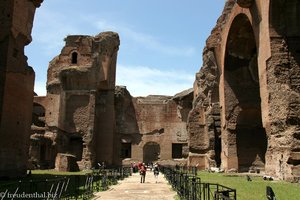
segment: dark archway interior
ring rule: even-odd
[[[264,170],[265,154],[267,146],[267,140],[265,131],[262,126],[261,107],[261,103],[259,85],[258,70],[257,55],[255,39],[253,29],[246,15],[241,14],[236,17],[232,24],[228,37],[226,51],[224,76],[225,78],[225,95],[226,117],[228,121],[236,124],[235,128],[236,136],[237,155],[238,159],[239,171],[249,171],[252,167]]]
[[[159,160],[160,156],[160,145],[157,143],[153,142],[149,142],[146,144],[145,145],[143,149],[143,162],[146,163],[155,162]]]
[[[83,141],[82,137],[78,135],[75,135],[71,137],[69,143],[70,153],[76,156],[76,160],[78,161],[82,160],[83,148]]]
[[[221,139],[221,135],[220,131],[217,131],[215,127],[214,134],[215,132],[215,144],[214,142],[215,148],[214,146],[215,150],[215,159],[217,167],[220,167],[221,165],[221,157],[222,147],[221,142],[222,144]]]

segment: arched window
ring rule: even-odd
[[[77,52],[73,52],[72,55],[71,63],[73,64],[77,64],[78,53]]]

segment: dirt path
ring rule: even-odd
[[[121,181],[116,185],[110,186],[109,190],[103,192],[99,192],[95,193],[95,197],[94,200],[98,199],[109,200],[121,199],[124,200],[142,200],[140,199],[147,200],[173,200],[176,195],[176,192],[172,190],[171,186],[168,183],[164,176],[160,173],[158,177],[157,183],[152,171],[147,171],[146,180],[145,178],[145,183],[140,183],[140,175],[136,173],[129,177]]]

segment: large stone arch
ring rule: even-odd
[[[254,166],[260,169],[265,169],[265,173],[286,180],[299,181],[300,173],[300,77],[300,20],[300,3],[296,0],[227,0],[223,12],[207,41],[203,53],[203,66],[197,74],[194,86],[195,95],[193,108],[190,113],[188,126],[190,143],[189,165],[200,163],[206,155],[208,162],[201,162],[210,168],[215,161],[218,166],[218,134],[213,135],[209,128],[221,129],[221,166],[226,170],[233,168],[243,170]],[[210,95],[211,88],[219,79],[219,96],[215,96],[216,100]],[[217,114],[219,101],[220,117]],[[219,117],[222,123],[216,121]],[[213,73],[216,68],[218,73]],[[250,135],[258,140],[253,140]]]
[[[246,14],[237,14],[232,22],[227,37],[225,51],[223,72],[224,88],[224,116],[226,124],[222,134],[224,135],[223,145],[224,153],[223,158],[227,158],[228,167],[237,169],[240,171],[248,171],[252,168],[264,169],[265,158],[265,154],[267,146],[267,141],[265,131],[262,125],[261,104],[259,78],[258,74],[257,47],[254,33],[251,22]]]
[[[143,161],[144,163],[148,163],[153,162],[153,163],[159,160],[160,156],[160,152],[161,148],[160,149],[160,144],[156,142],[147,142],[143,147]]]

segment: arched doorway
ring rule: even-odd
[[[155,162],[159,160],[160,156],[160,145],[158,143],[154,142],[149,142],[145,144],[143,148],[143,161],[144,163]]]
[[[224,73],[225,112],[225,114],[227,125],[227,131],[229,136],[228,141],[232,145],[235,141],[236,149],[237,165],[239,172],[249,171],[249,169],[254,168],[260,170],[264,170],[266,147],[267,149],[267,140],[265,131],[262,125],[262,123],[260,89],[258,71],[257,50],[254,33],[250,22],[247,16],[243,14],[239,14],[233,21],[230,29],[227,41],[225,58]]]

